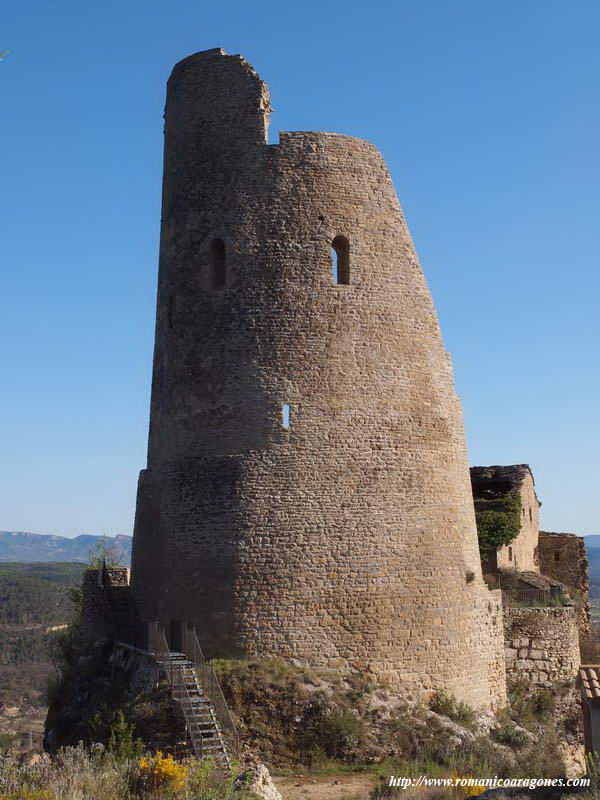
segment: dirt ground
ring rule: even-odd
[[[285,800],[367,800],[376,782],[375,775],[368,773],[356,773],[352,774],[328,775],[323,777],[307,776],[273,776],[273,781]]]

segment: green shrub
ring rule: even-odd
[[[561,750],[561,738],[553,727],[547,726],[542,732],[537,741],[530,746],[523,749],[517,756],[517,764],[514,770],[515,774],[538,776],[550,778],[564,777],[564,765]]]
[[[519,728],[510,720],[506,720],[491,728],[490,733],[494,740],[500,743],[508,746],[513,749],[520,750],[527,744],[527,736],[524,731]]]
[[[327,758],[347,758],[358,745],[364,733],[362,721],[349,710],[338,711],[328,714],[322,713],[322,709],[316,709],[314,716],[306,721],[298,734],[297,741],[299,749],[305,753],[308,763],[320,762]]]
[[[366,695],[373,690],[374,686],[372,681],[362,673],[352,673],[346,678],[346,682],[351,686],[346,695],[346,696],[350,703],[355,704]]]
[[[0,733],[0,753],[5,753],[13,749],[18,743],[19,738],[16,734],[10,733]]]
[[[517,536],[521,527],[521,498],[511,493],[507,493],[489,504],[489,508],[480,508],[475,511],[480,553],[483,560],[489,559],[499,547],[510,544]]]
[[[467,727],[472,726],[475,718],[475,712],[465,703],[457,700],[452,696],[442,690],[437,690],[432,696],[429,703],[431,710],[437,713],[448,717],[454,721]]]
[[[554,694],[548,689],[540,687],[533,691],[531,701],[534,715],[541,719],[554,711],[556,703]]]
[[[554,695],[550,690],[543,687],[532,688],[531,684],[525,680],[513,681],[509,686],[508,693],[511,715],[520,725],[526,726],[535,722],[547,721],[554,710],[556,702]]]
[[[107,743],[107,751],[113,755],[117,761],[124,761],[141,757],[143,750],[143,742],[139,739],[134,739],[134,726],[127,723],[123,713],[120,709],[116,714],[113,722],[110,727]]]

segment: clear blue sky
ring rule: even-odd
[[[145,464],[158,247],[164,91],[171,65],[192,52],[219,46],[244,55],[270,85],[274,109],[270,141],[277,141],[278,130],[317,129],[343,132],[373,141],[386,157],[437,306],[463,404],[471,464],[530,463],[535,473],[545,529],[600,534],[598,396],[599,295],[600,4],[595,0],[342,0],[179,1],[175,0],[1,0],[0,50],[11,50],[0,66],[1,130],[0,256],[2,272],[0,529],[63,534],[132,532],[137,472]]]

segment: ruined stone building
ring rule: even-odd
[[[539,530],[539,509],[541,505],[536,493],[533,473],[528,465],[471,467],[471,479],[476,512],[497,508],[505,496],[510,495],[519,497],[521,527],[511,543],[500,547],[482,563],[487,584],[503,588],[503,615],[507,677],[550,686],[557,682],[573,680],[580,662],[580,637],[591,637],[591,621],[588,594],[588,568],[583,538],[568,534],[545,533]]]
[[[536,493],[533,474],[528,464],[496,466],[472,467],[470,471],[474,503],[476,511],[494,507],[498,500],[507,494],[517,495],[521,504],[521,526],[517,535],[510,544],[499,547],[492,557],[487,559],[481,566],[490,579],[494,573],[516,573],[524,587],[550,590],[558,586],[565,589],[581,610],[582,630],[592,630],[588,594],[589,585],[587,560],[584,539],[573,534],[539,531],[539,509],[541,505]]]
[[[539,563],[541,572],[564,585],[577,605],[579,612],[579,626],[581,634],[586,637],[592,638],[593,634],[589,596],[589,583],[588,562],[584,538],[575,534],[540,531],[539,540]]]
[[[268,145],[269,94],[266,86],[245,59],[218,49],[195,54],[176,65],[168,82],[159,277],[148,460],[139,480],[131,586],[143,618],[164,623],[175,645],[182,620],[193,622],[208,656],[282,656],[332,668],[366,670],[416,694],[441,687],[478,708],[501,702],[506,695],[500,593],[488,590],[482,578],[461,410],[433,304],[385,163],[374,145],[345,135],[317,132],[287,132]]]
[[[474,502],[476,510],[483,510],[507,494],[512,493],[519,496],[521,503],[521,527],[517,536],[510,544],[498,548],[492,563],[484,565],[490,571],[513,569],[539,572],[538,542],[539,536],[539,509],[541,504],[536,494],[533,473],[527,464],[517,465],[472,467],[470,471]]]

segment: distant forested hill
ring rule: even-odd
[[[600,598],[600,547],[591,548],[587,547],[587,554],[589,565],[590,598],[595,599]]]
[[[35,563],[31,564],[3,563],[0,567],[0,626],[46,625],[50,626],[63,623],[71,615],[72,605],[68,592],[69,587],[80,586],[85,565],[74,563]]]
[[[80,586],[85,565],[74,563],[2,563],[0,567],[0,704],[18,704],[39,701],[52,668],[48,650],[48,645],[54,629],[69,623],[75,610],[69,593],[73,587]]]
[[[75,562],[88,563],[90,552],[96,550],[100,541],[104,538],[108,546],[118,554],[125,565],[130,564],[131,554],[132,537],[121,534],[114,537],[105,537],[93,535],[81,535],[71,538],[61,536],[19,532],[0,531],[0,562]]]

